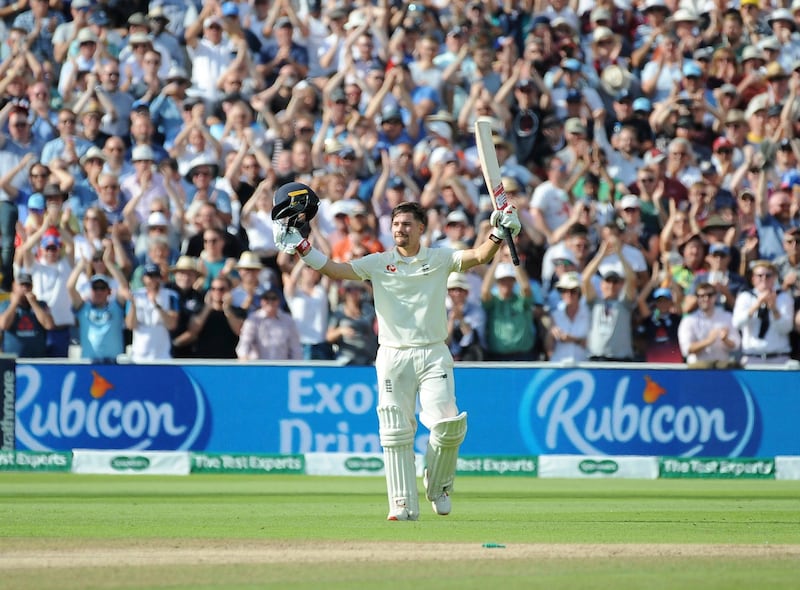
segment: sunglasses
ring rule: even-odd
[[[564,294],[574,295],[579,293],[581,291],[578,289],[558,289],[559,293]]]
[[[91,289],[94,291],[105,291],[109,289],[110,288],[106,285],[102,284],[94,284],[96,285],[92,285]]]

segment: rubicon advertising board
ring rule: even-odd
[[[227,454],[380,453],[376,410],[378,395],[374,369],[308,366],[228,365],[70,365],[22,363],[16,366],[16,449],[46,452],[80,449],[180,450]],[[523,367],[509,366],[456,367],[456,389],[459,408],[468,412],[468,433],[462,448],[462,455],[517,457],[545,455],[704,457],[719,458],[800,455],[800,430],[795,426],[798,374],[792,371],[690,371],[682,366],[663,370],[635,364],[630,369]],[[415,446],[418,453],[424,453],[428,432],[420,426]]]

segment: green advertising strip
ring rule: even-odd
[[[305,457],[301,455],[282,455],[240,454],[222,453],[218,454],[206,453],[191,453],[191,473],[218,473],[241,474],[273,473],[280,474],[305,474]]]
[[[457,474],[466,475],[509,476],[516,476],[537,477],[538,458],[534,456],[467,456],[458,458],[457,467]]]
[[[660,462],[660,478],[711,478],[734,479],[775,479],[775,459],[759,458],[691,458],[661,457]]]
[[[71,469],[72,457],[72,452],[47,452],[25,451],[0,451],[0,471],[60,472],[69,472]]]

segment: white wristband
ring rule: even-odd
[[[310,248],[307,253],[303,256],[301,258],[305,264],[316,270],[321,270],[328,261],[328,257],[320,251],[313,248]]]

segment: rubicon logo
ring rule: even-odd
[[[709,456],[730,457],[746,455],[758,447],[761,435],[761,420],[755,401],[746,386],[738,381],[732,372],[695,372],[687,379],[681,372],[649,374],[645,371],[604,370],[591,372],[583,370],[565,371],[544,370],[527,387],[520,406],[520,430],[531,452],[597,455]]]
[[[210,419],[207,402],[198,384],[179,367],[149,367],[144,371],[134,366],[118,366],[98,368],[51,365],[17,367],[18,390],[16,437],[25,449],[40,451],[68,450],[72,449],[191,450],[204,448],[210,432]]]

